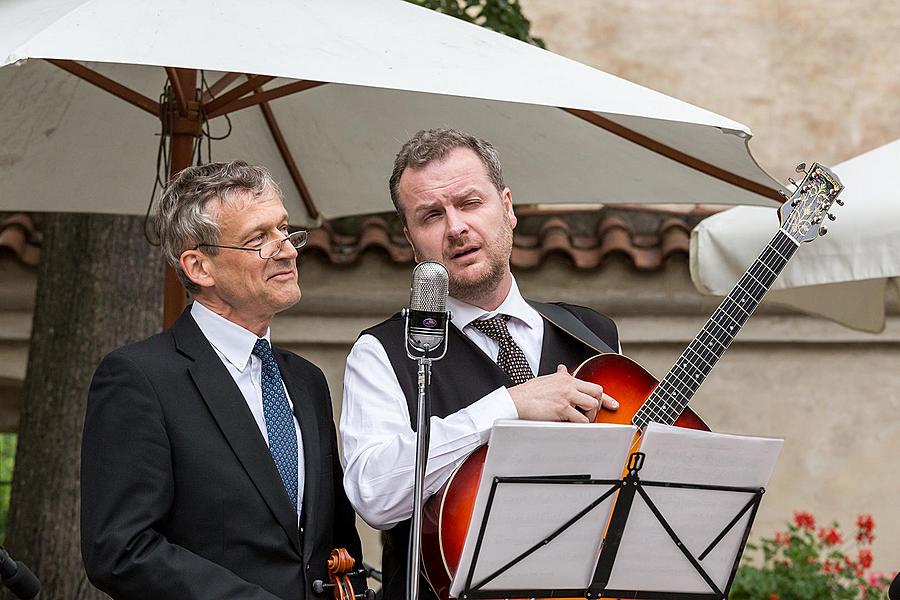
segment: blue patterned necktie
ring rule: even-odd
[[[279,369],[268,341],[263,338],[257,340],[252,353],[262,361],[262,374],[261,381],[263,408],[270,451],[287,493],[296,512],[298,503],[298,445],[293,416],[284,389]]]

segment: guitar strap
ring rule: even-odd
[[[592,331],[580,320],[573,314],[558,304],[544,303],[526,299],[526,302],[548,321],[584,344],[600,353],[618,353]]]

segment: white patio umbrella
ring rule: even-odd
[[[836,223],[830,224],[828,234],[809,244],[803,244],[775,282],[765,301],[787,305],[808,313],[821,315],[852,328],[870,332],[881,332],[885,326],[885,292],[890,281],[900,285],[900,195],[889,180],[900,168],[900,139],[839,164],[833,168],[846,187],[841,197],[846,205],[835,210]],[[736,207],[704,219],[691,233],[691,275],[698,290],[705,293],[725,295],[778,228],[778,219],[775,209],[759,207]]]
[[[154,177],[161,123],[172,136],[172,171],[188,165],[194,140],[208,117],[213,137],[230,129],[227,139],[213,144],[214,159],[240,158],[268,165],[282,182],[289,210],[297,224],[338,216],[391,209],[385,182],[399,144],[418,129],[454,125],[493,140],[499,148],[517,203],[672,203],[766,204],[778,199],[779,185],[760,169],[748,150],[749,129],[737,122],[524,43],[399,0],[226,0],[187,2],[172,0],[7,0],[0,3],[0,67],[0,102],[0,209],[144,214]],[[210,89],[199,86],[195,70],[204,70]],[[172,86],[168,98],[159,99],[167,80]]]

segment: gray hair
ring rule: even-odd
[[[392,202],[405,226],[405,218],[399,206],[399,181],[406,168],[420,169],[433,162],[440,162],[451,151],[458,148],[468,148],[476,154],[484,165],[490,180],[500,195],[505,187],[503,179],[502,169],[498,154],[494,146],[487,141],[455,129],[439,128],[440,129],[421,130],[403,145],[395,159],[393,171],[389,180],[389,189]]]
[[[190,280],[183,271],[180,264],[180,256],[186,250],[195,248],[199,244],[218,244],[220,232],[216,217],[215,206],[210,210],[210,201],[229,202],[238,197],[249,195],[255,199],[270,190],[280,197],[281,193],[270,172],[264,167],[249,165],[241,160],[227,163],[214,163],[186,168],[173,177],[162,193],[155,215],[155,230],[167,262],[175,271],[180,281],[189,292],[196,292],[200,288]],[[219,249],[211,247],[205,251],[211,255],[216,255]]]

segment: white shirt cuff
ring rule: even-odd
[[[481,438],[481,443],[487,443],[490,435],[490,431],[495,421],[499,419],[518,419],[518,414],[515,405],[506,387],[501,386],[464,409]]]

